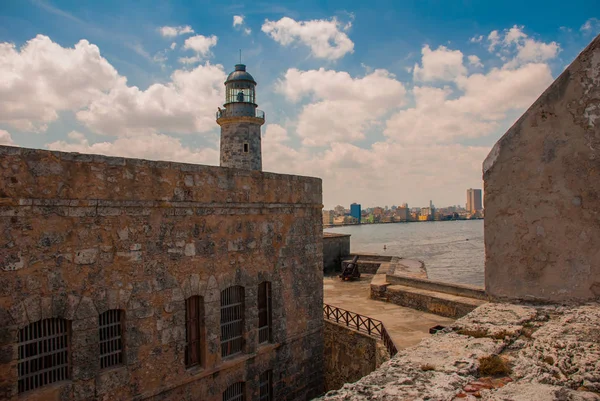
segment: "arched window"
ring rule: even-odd
[[[69,356],[70,331],[69,323],[66,319],[51,318],[53,319],[44,319],[30,324],[19,331],[18,348],[18,391],[21,393],[56,382],[69,379],[70,375]]]
[[[243,346],[244,318],[244,288],[241,286],[232,286],[222,291],[220,299],[221,311],[221,353],[222,357],[233,355],[242,352]]]
[[[271,282],[266,281],[259,284],[258,293],[258,309],[259,321],[258,328],[259,344],[266,343],[271,341],[272,324],[271,307]]]
[[[99,317],[99,336],[100,358],[100,368],[102,369],[123,364],[123,318],[124,314],[122,310],[113,309],[102,313]]]
[[[186,342],[185,361],[186,367],[189,367],[202,364],[202,356],[203,332],[204,314],[203,299],[198,296],[193,296],[186,299]]]
[[[244,391],[245,383],[243,382],[236,382],[228,387],[223,393],[223,401],[245,401],[245,396]]]

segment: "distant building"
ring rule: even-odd
[[[467,212],[473,214],[483,209],[482,204],[482,189],[473,189],[471,188],[467,190],[467,204],[466,206]]]
[[[323,225],[333,225],[334,213],[334,211],[332,210],[323,210]]]
[[[337,205],[334,209],[335,216],[344,216],[346,211],[344,207],[340,205]]]
[[[409,221],[410,219],[410,211],[407,207],[401,206],[403,207],[398,207],[396,210],[396,214],[398,221]]]
[[[350,206],[350,216],[356,219],[357,219],[357,223],[360,224],[361,222],[361,205],[356,203],[352,203]]]

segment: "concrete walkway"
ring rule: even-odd
[[[436,325],[446,326],[452,323],[453,319],[443,317],[381,301],[369,299],[370,283],[374,275],[368,274],[362,274],[360,280],[343,282],[336,276],[324,277],[324,303],[379,320],[383,322],[388,332],[399,350],[418,344],[422,339],[430,336],[428,329]]]

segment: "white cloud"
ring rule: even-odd
[[[170,49],[173,50],[175,49],[177,45],[176,42],[172,42],[170,46]]]
[[[234,15],[233,18],[233,27],[240,26],[244,23],[244,16],[238,15]]]
[[[179,26],[175,27],[169,26],[164,26],[158,29],[163,37],[174,37],[180,35],[189,34],[194,33],[194,30],[188,25],[184,26]]]
[[[277,89],[290,100],[295,102],[306,96],[311,97],[312,102],[303,107],[298,119],[297,134],[302,138],[304,145],[319,146],[335,141],[354,141],[364,138],[365,132],[371,126],[384,114],[391,109],[399,107],[403,104],[406,91],[403,84],[396,80],[394,76],[385,70],[376,70],[361,78],[353,78],[346,72],[321,69],[317,70],[303,71],[295,69],[288,69],[283,80],[279,82]]]
[[[339,59],[348,53],[352,53],[354,48],[354,44],[344,31],[350,28],[351,24],[342,25],[335,17],[329,20],[296,21],[288,17],[284,17],[277,21],[272,21],[266,20],[262,27],[263,32],[282,45],[285,46],[295,43],[301,43],[309,47],[313,56],[317,58],[323,58],[333,60]]]
[[[473,138],[486,136],[498,129],[510,111],[520,111],[529,106],[553,80],[549,67],[545,64],[536,64],[530,63],[515,69],[493,69],[486,74],[475,74],[457,77],[455,81],[456,86],[462,92],[459,97],[450,88],[414,87],[415,107],[400,111],[388,120],[384,133],[393,140],[403,143],[418,143],[427,142],[448,143],[461,138]]]
[[[469,55],[468,58],[469,64],[475,67],[483,67],[483,65],[479,57],[475,55]]]
[[[504,67],[507,68],[515,68],[531,62],[540,63],[555,58],[560,50],[559,44],[554,41],[547,43],[530,38],[527,34],[523,32],[524,27],[516,25],[500,33],[496,30],[491,32],[488,37],[489,45],[488,50],[492,52],[499,48],[502,60],[508,60]]]
[[[458,50],[450,50],[444,46],[440,46],[435,50],[431,50],[429,46],[425,45],[422,49],[422,67],[415,63],[413,74],[414,80],[426,82],[439,81],[450,81],[461,75],[466,74],[466,69],[463,64],[463,53]]]
[[[111,156],[127,157],[201,164],[218,164],[219,155],[218,150],[209,148],[199,149],[191,149],[183,146],[178,139],[165,135],[152,133],[141,137],[131,137],[119,138],[112,142],[102,142],[90,144],[81,133],[70,134],[69,136],[75,142],[57,141],[53,142],[46,145],[47,149],[73,152],[99,154]]]
[[[475,36],[471,38],[470,37],[470,42],[473,43],[480,43],[482,42],[484,38],[483,35],[477,35],[479,36]]]
[[[190,70],[176,70],[171,76],[171,81],[165,84],[154,84],[144,90],[126,85],[124,81],[114,87],[109,93],[96,97],[86,109],[77,112],[77,118],[94,132],[105,135],[128,136],[162,132],[176,132],[181,133],[208,132],[216,128],[214,112],[217,105],[223,101],[224,97],[223,81],[227,78],[222,66],[207,63]]]
[[[0,121],[22,131],[45,132],[48,124],[58,119],[60,111],[78,110],[87,106],[92,100],[102,96],[106,92],[119,83],[123,84],[124,80],[100,53],[98,47],[85,40],[79,41],[74,48],[64,48],[43,35],[39,35],[29,41],[20,49],[9,43],[0,43]]]
[[[211,56],[211,52],[210,49],[216,45],[218,40],[217,36],[213,35],[209,36],[197,35],[186,39],[184,43],[183,48],[187,50],[192,50],[196,52],[196,56],[192,57],[188,57],[180,58],[179,61],[186,64],[194,63]]]
[[[278,124],[267,124],[265,128],[265,132],[264,137],[271,142],[276,143],[286,142],[289,138],[288,137],[287,130]]]
[[[0,145],[15,145],[14,141],[13,141],[11,136],[10,133],[4,130],[0,129]]]
[[[596,35],[596,34],[600,33],[600,20],[596,18],[590,18],[581,26],[580,30],[586,34],[592,34]]]

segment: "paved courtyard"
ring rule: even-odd
[[[455,320],[381,301],[369,299],[370,284],[373,274],[362,274],[360,280],[343,282],[336,276],[324,276],[324,303],[379,320],[383,322],[388,332],[399,350],[418,344],[424,338],[430,336],[428,329],[439,324],[445,326],[450,324]]]

